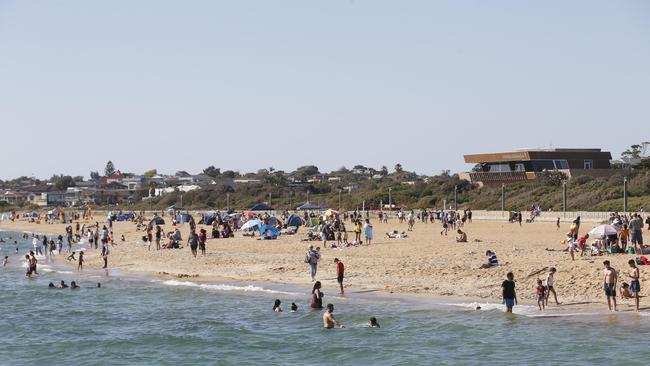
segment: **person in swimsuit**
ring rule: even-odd
[[[557,299],[557,295],[555,290],[554,287],[554,274],[556,273],[556,269],[553,267],[551,267],[547,276],[546,281],[546,290],[545,306],[548,306],[548,300],[550,296],[551,293],[553,293],[556,304],[556,305],[560,305],[560,304]]]
[[[38,261],[35,257],[35,255],[33,251],[30,251],[29,258],[29,266],[32,274],[38,274],[37,269],[37,265]]]
[[[75,281],[72,281],[70,285],[70,288],[73,289],[78,289],[79,287],[76,283]]]
[[[333,314],[334,308],[333,304],[329,304],[328,303],[326,312],[323,315],[323,327],[326,329],[332,329],[336,327],[343,328],[345,327],[342,324],[338,323]]]
[[[603,264],[605,268],[603,272],[604,275],[603,280],[605,294],[607,298],[608,307],[611,312],[612,309],[612,301],[613,305],[614,311],[617,311],[616,296],[616,292],[617,274],[614,268],[610,267],[610,261],[606,259]]]
[[[8,256],[5,256],[3,262],[3,267],[6,267],[8,263]]]
[[[62,279],[60,282],[60,284],[59,288],[67,288],[70,287],[66,284],[65,283]]]
[[[370,320],[369,327],[374,328],[380,328],[380,326],[377,321],[376,317],[371,317]]]
[[[336,267],[337,277],[337,281],[340,287],[340,294],[344,296],[344,287],[343,283],[344,279],[344,274],[345,268],[343,262],[341,261],[337,258],[334,259],[334,260]]]
[[[27,266],[26,276],[29,277],[31,277],[32,272],[31,261],[29,255],[25,255],[26,262]]]
[[[537,281],[536,294],[539,310],[543,310],[545,308],[546,292],[546,288],[543,284],[542,280],[538,279]]]
[[[298,310],[298,306],[293,302],[292,301],[291,308],[291,312],[297,312]]]
[[[628,276],[631,280],[630,287],[630,291],[635,300],[635,306],[637,313],[639,310],[639,304],[640,282],[639,277],[640,275],[639,270],[634,259],[631,259],[627,262],[632,270]]]
[[[274,303],[273,310],[275,312],[282,312],[281,305],[281,301],[278,299],[276,299]]]
[[[78,259],[78,271],[82,271],[83,263],[84,262],[83,258],[84,252],[82,251],[80,251]]]
[[[310,304],[310,307],[314,309],[321,309],[323,308],[322,303],[322,298],[324,295],[320,290],[322,285],[320,281],[316,281],[313,287],[312,292],[312,296]]]

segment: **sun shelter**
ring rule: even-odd
[[[274,209],[270,206],[266,204],[260,203],[262,204],[257,204],[250,208],[249,211],[273,211]]]
[[[302,205],[297,207],[296,209],[300,211],[306,211],[315,210],[319,210],[321,207],[319,205],[308,202],[310,201],[306,202]]]

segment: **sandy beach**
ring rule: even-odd
[[[602,261],[608,258],[619,272],[620,281],[627,281],[628,261],[633,255],[614,254],[597,257],[579,256],[573,262],[561,242],[569,225],[564,223],[558,232],[554,223],[538,222],[521,226],[505,222],[477,221],[464,225],[469,238],[469,243],[455,243],[455,232],[450,231],[448,236],[440,235],[440,224],[418,223],[405,239],[388,239],[384,233],[394,230],[407,231],[407,224],[393,219],[386,224],[373,222],[375,239],[372,245],[339,249],[321,248],[322,258],[319,263],[317,279],[331,292],[336,287],[334,258],[338,256],[346,265],[346,288],[350,290],[372,290],[424,296],[459,298],[469,301],[499,302],[501,298],[501,284],[507,272],[513,271],[517,284],[518,298],[524,303],[535,303],[535,287],[537,278],[544,280],[549,267],[556,267],[555,286],[562,306],[572,305],[581,307],[599,304],[606,307],[602,284]],[[311,286],[307,265],[302,260],[309,244],[322,247],[322,242],[302,242],[307,232],[303,227],[297,235],[281,236],[278,240],[266,241],[237,234],[234,239],[210,239],[207,244],[207,256],[194,258],[186,246],[179,250],[147,250],[147,246],[135,244],[145,233],[137,230],[133,222],[118,222],[113,225],[116,242],[109,258],[109,268],[138,273],[153,274],[170,278],[190,278],[194,281],[261,281],[306,286]],[[0,230],[63,234],[66,224],[38,224],[18,221],[13,223],[2,222]],[[478,269],[486,261],[485,252],[488,248],[495,251],[501,264],[498,268]],[[89,250],[86,257],[86,268],[100,268],[103,263],[97,250]],[[649,275],[641,266],[641,295],[647,296]],[[620,310],[631,310],[633,300],[620,300]],[[180,225],[184,240],[188,235],[189,225]],[[582,223],[581,234],[589,230],[593,224]],[[165,232],[173,229],[173,225],[164,225]],[[127,240],[123,243],[118,240],[122,233]]]

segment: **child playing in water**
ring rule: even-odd
[[[538,306],[540,311],[545,309],[546,289],[544,285],[543,287],[542,281],[543,280],[539,279],[537,281],[536,293]]]
[[[513,308],[517,303],[515,288],[514,274],[510,271],[507,275],[507,279],[503,281],[501,286],[503,290],[502,294],[503,298],[503,302],[506,306],[506,312],[512,313]]]

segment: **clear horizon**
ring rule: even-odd
[[[420,1],[401,2],[348,0],[324,2],[278,1],[195,1],[182,4],[170,1],[48,2],[0,1],[0,105],[4,154],[0,180],[32,175],[42,179],[58,174],[88,177],[90,170],[102,171],[108,159],[121,171],[139,173],[152,169],[171,174],[182,169],[195,174],[210,166],[244,173],[270,167],[288,172],[302,165],[314,165],[326,172],[359,164],[378,169],[401,163],[404,169],[431,176],[447,169],[455,173],[471,169],[462,154],[505,151],[527,147],[597,147],[610,152],[615,160],[629,145],[650,140],[650,135],[642,136],[650,116],[646,101],[650,100],[650,3],[642,1],[590,1],[530,3],[511,1],[492,2]]]

